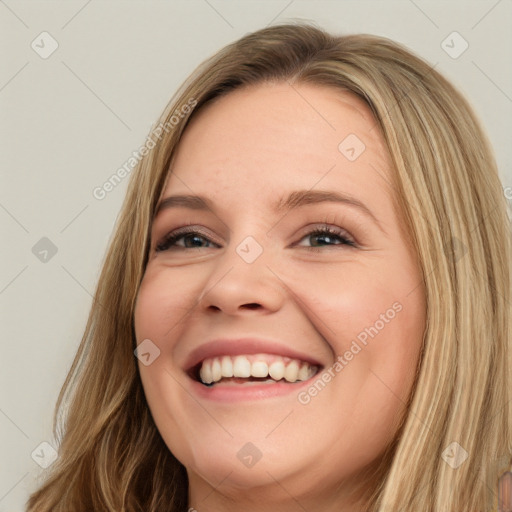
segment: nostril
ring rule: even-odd
[[[261,307],[261,305],[256,303],[249,303],[251,304],[246,304],[241,307],[243,307],[249,309],[256,309],[260,307]]]

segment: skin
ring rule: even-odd
[[[181,141],[162,195],[193,194],[205,196],[213,202],[213,210],[201,211],[183,207],[161,210],[152,224],[150,256],[135,306],[136,341],[150,339],[162,353],[150,366],[139,365],[146,397],[157,427],[170,450],[186,467],[189,477],[189,505],[200,512],[280,510],[364,511],[364,499],[375,483],[364,476],[376,464],[395,434],[414,380],[425,324],[425,302],[420,271],[395,207],[388,151],[367,105],[349,93],[316,85],[277,83],[236,90],[202,109],[189,125]],[[297,393],[260,400],[231,403],[215,402],[196,395],[182,367],[191,351],[208,340],[221,337],[255,336],[279,341],[317,359],[327,371],[349,348],[358,335],[394,307],[401,308],[359,352],[305,405],[298,400]],[[376,219],[351,205],[331,201],[297,207],[277,215],[272,208],[273,203],[297,189],[334,191],[348,195],[364,203]],[[154,247],[168,232],[193,223],[208,236],[185,248],[183,237],[176,248],[157,252]],[[249,265],[235,250],[250,235],[262,246],[263,253]],[[367,148],[352,162],[337,147],[350,134],[355,134]],[[342,230],[357,246],[342,245],[336,236],[308,236],[308,231],[326,224]],[[263,454],[251,469],[241,463],[236,453],[249,441]]]

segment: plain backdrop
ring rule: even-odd
[[[433,64],[457,86],[471,102],[486,129],[496,153],[505,193],[512,199],[511,143],[512,123],[512,0],[442,1],[403,0],[387,1],[256,0],[114,1],[32,1],[0,0],[0,39],[3,59],[0,67],[1,149],[0,225],[2,232],[2,258],[0,269],[1,346],[0,359],[0,512],[22,512],[27,498],[45,471],[39,465],[51,460],[51,449],[45,443],[55,446],[51,428],[55,401],[82,335],[105,250],[126,190],[126,179],[100,201],[93,196],[93,190],[104,183],[144,141],[151,126],[179,85],[200,62],[228,43],[253,30],[286,21],[307,19],[335,33],[374,33],[401,42]]]

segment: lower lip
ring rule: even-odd
[[[230,384],[228,385],[218,384],[211,386],[207,386],[190,378],[194,393],[202,398],[214,401],[221,402],[254,401],[285,396],[298,393],[301,389],[310,385],[311,380],[315,378],[317,374],[306,381],[292,383],[280,382],[261,384],[253,384],[249,385],[241,384]]]

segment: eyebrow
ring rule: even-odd
[[[279,199],[273,206],[274,212],[280,214],[302,206],[327,202],[341,203],[358,209],[373,220],[384,233],[385,232],[378,219],[366,205],[357,199],[348,195],[330,191],[308,190],[298,190],[290,193],[288,197]],[[156,209],[155,217],[163,210],[178,207],[183,207],[195,210],[215,210],[213,203],[204,196],[194,195],[172,195],[161,200]]]

